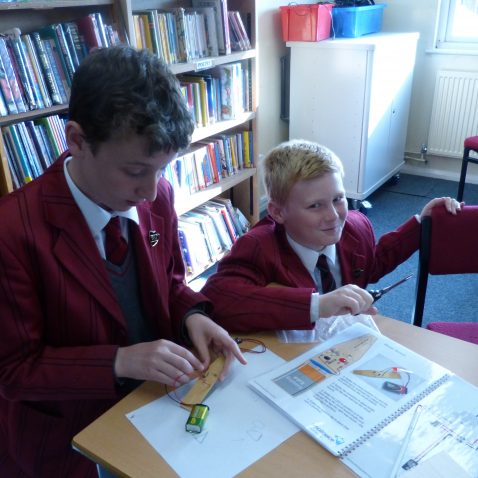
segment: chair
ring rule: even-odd
[[[478,323],[450,322],[433,322],[428,324],[426,328],[430,330],[466,341],[476,344],[478,344]]]
[[[478,136],[473,136],[465,139],[464,144],[464,151],[461,171],[459,183],[458,187],[457,200],[461,202],[463,198],[466,174],[469,161],[470,162],[478,165],[478,158],[470,157],[470,152],[473,151],[478,153]]]
[[[434,208],[430,217],[423,218],[421,226],[421,233],[416,291],[416,299],[413,314],[413,325],[422,326],[424,306],[429,274],[438,275],[478,273],[478,256],[477,252],[478,236],[478,206],[464,206],[456,216],[447,212],[443,206]],[[478,300],[476,297],[470,297],[470,300]]]

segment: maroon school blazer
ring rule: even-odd
[[[71,448],[72,437],[122,397],[113,376],[113,363],[118,346],[128,345],[126,323],[110,282],[106,268],[85,220],[71,195],[63,173],[64,155],[37,180],[3,198],[0,202],[0,297],[1,322],[0,345],[0,477],[97,477],[94,465]],[[182,318],[188,309],[208,299],[186,287],[183,282],[184,269],[177,237],[177,219],[174,212],[171,186],[163,179],[159,182],[157,199],[152,203],[145,203],[138,207],[140,227],[133,226],[131,235],[137,259],[140,291],[145,312],[159,337],[178,341]],[[160,233],[158,246],[152,248],[148,235],[150,229]]]
[[[217,273],[210,277],[201,291],[214,303],[213,317],[218,323],[231,332],[248,332],[261,330],[300,329],[310,329],[313,325],[310,321],[310,304],[311,294],[316,291],[313,279],[289,244],[283,227],[267,216],[234,244],[231,251],[219,264]],[[419,248],[420,225],[415,218],[411,218],[396,230],[386,234],[376,243],[372,225],[365,215],[357,211],[349,211],[341,238],[336,247],[341,266],[342,284],[354,283],[363,288],[390,272]],[[277,283],[288,287],[265,287],[272,283]]]

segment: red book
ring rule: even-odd
[[[76,21],[80,33],[83,37],[89,51],[94,48],[103,47],[100,35],[96,20],[93,14],[90,14],[84,17],[83,17]]]

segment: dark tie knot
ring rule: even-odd
[[[119,215],[114,217],[112,217],[104,229],[105,233],[105,253],[108,261],[116,265],[122,265],[127,256],[128,248],[128,244],[122,233],[120,219]]]

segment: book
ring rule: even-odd
[[[195,10],[200,13],[203,14],[205,22],[205,28],[207,51],[207,56],[219,56],[219,51],[217,29],[216,19],[213,7],[194,7]]]
[[[73,61],[67,45],[66,39],[62,28],[60,24],[50,24],[39,29],[38,32],[43,41],[50,41],[51,46],[57,55],[59,63],[56,67],[63,72],[62,73],[69,88],[71,84],[75,68],[73,64]]]
[[[230,27],[231,39],[231,50],[246,50],[251,49],[251,45],[244,25],[240,13],[237,11],[229,11],[228,14]],[[236,44],[234,49],[233,47],[232,34],[234,33]]]
[[[61,66],[61,62],[57,48],[53,39],[44,38],[46,39],[41,39],[45,50],[52,73],[54,81],[57,87],[61,100],[61,104],[67,104],[70,91],[70,88],[67,82],[66,76]]]
[[[0,87],[0,116],[6,116],[8,115],[8,111],[7,106],[4,99],[3,94]]]
[[[477,388],[456,375],[451,375],[448,380],[420,401],[420,405],[413,407],[393,421],[342,459],[343,463],[363,478],[389,478],[391,470],[400,470],[398,475],[402,478],[410,477],[419,478],[441,476],[460,478],[478,476],[477,444],[478,440],[477,405],[478,401]],[[421,411],[401,456],[401,448],[418,406]],[[428,470],[433,466],[437,466],[443,474],[439,475]],[[461,470],[461,474],[451,473],[451,463]],[[442,458],[447,458],[447,462],[443,462]]]
[[[47,53],[44,43],[42,41],[38,32],[32,32],[30,35],[38,60],[48,92],[53,104],[62,104],[62,97],[59,90],[50,61],[50,57]]]
[[[200,224],[193,221],[189,221],[188,219],[181,216],[178,220],[178,230],[182,231],[186,239],[189,256],[191,261],[194,274],[199,273],[206,269],[210,264],[210,258],[206,240],[202,232]]]
[[[210,216],[212,220],[222,247],[225,250],[230,250],[232,246],[233,242],[225,224],[223,217],[221,213],[221,208],[209,201],[195,209]]]
[[[4,132],[2,131],[3,140],[5,148],[6,158],[7,156],[7,162],[12,180],[13,189],[16,189],[23,185],[23,175],[19,165],[16,162],[12,147],[10,140]]]
[[[25,58],[33,81],[35,85],[37,97],[40,96],[45,108],[46,107],[51,107],[53,103],[43,74],[42,69],[31,35],[27,34],[21,37],[22,42],[26,54]]]
[[[12,113],[26,112],[26,108],[22,98],[21,92],[16,78],[10,56],[7,47],[5,38],[0,37],[0,59],[1,57],[0,73],[2,85],[2,91],[6,100],[7,106],[11,114]],[[5,86],[3,84],[4,80],[6,80]],[[7,83],[9,87],[5,87]]]
[[[246,231],[239,220],[236,210],[232,204],[231,200],[229,198],[219,197],[214,198],[214,202],[224,204],[226,207],[233,224],[237,237],[238,237],[245,233]]]
[[[21,172],[21,181],[25,184],[31,181],[34,177],[29,165],[23,145],[21,141],[17,130],[16,125],[11,125],[3,128],[4,137],[8,138],[14,158],[18,168]]]
[[[37,97],[31,73],[33,73],[27,69],[30,67],[27,65],[26,54],[21,40],[18,36],[7,39],[7,44],[13,55],[19,75],[23,90],[25,102],[29,110],[34,110],[40,107],[43,107],[43,103],[40,98]]]
[[[238,236],[238,232],[235,230],[234,225],[231,218],[229,213],[226,207],[223,203],[214,201],[215,200],[211,200],[207,203],[216,207],[220,212],[222,218],[226,227],[228,233],[233,244],[237,240]]]
[[[60,24],[66,43],[71,59],[73,67],[74,72],[80,63],[80,59],[75,43],[75,36],[77,33],[77,29],[75,33],[73,28],[73,24],[76,28],[76,25],[73,22],[65,23]]]
[[[17,114],[18,112],[17,106],[8,80],[6,70],[3,61],[2,57],[0,55],[0,88],[7,110],[9,114]]]
[[[26,159],[28,162],[34,178],[39,177],[43,172],[40,161],[32,140],[24,122],[21,122],[16,124],[17,131],[20,139],[23,145],[24,150],[26,155]]]
[[[188,47],[188,41],[186,25],[185,12],[185,8],[178,7],[171,10],[171,11],[175,21],[177,45],[177,56],[179,61],[184,62],[188,62],[191,58]]]
[[[105,48],[111,46],[108,36],[106,33],[106,27],[103,21],[103,19],[101,13],[97,12],[96,12],[92,14],[96,25],[101,42],[101,46]]]
[[[74,62],[77,67],[81,62],[88,54],[88,50],[85,42],[82,36],[79,31],[78,26],[75,22],[67,22],[62,24],[68,44],[70,48],[70,53]]]
[[[101,38],[96,19],[94,14],[89,14],[83,17],[82,17],[76,21],[78,28],[79,33],[83,38],[87,47],[88,51],[94,48],[102,47],[103,46]]]
[[[220,96],[221,100],[221,116],[222,120],[228,120],[235,119],[240,114],[244,112],[243,96],[242,63],[230,63],[232,64],[222,65],[218,67],[221,88],[221,92]]]
[[[250,381],[250,387],[295,423],[332,454],[340,457],[362,477],[389,477],[410,419],[417,406],[423,407],[440,421],[442,430],[430,430],[427,441],[430,445],[446,429],[455,436],[457,443],[460,439],[473,448],[473,477],[478,474],[478,422],[476,418],[478,406],[478,388],[463,382],[448,370],[360,323],[356,323],[333,337],[292,360]],[[427,449],[424,435],[417,434],[414,446],[410,448],[413,452]],[[457,389],[467,390],[467,404],[462,403],[461,394],[455,393]],[[420,420],[417,426],[433,428],[427,420]],[[464,459],[460,464],[468,466]]]
[[[229,24],[228,17],[227,0],[192,0],[192,7],[211,7],[214,11],[216,22],[216,28],[219,54],[224,55],[230,54],[231,50],[229,32]]]
[[[39,131],[38,130],[33,121],[29,120],[24,123],[29,132],[31,138],[33,142],[34,147],[41,165],[42,169],[45,170],[49,167],[51,163],[46,149]]]

